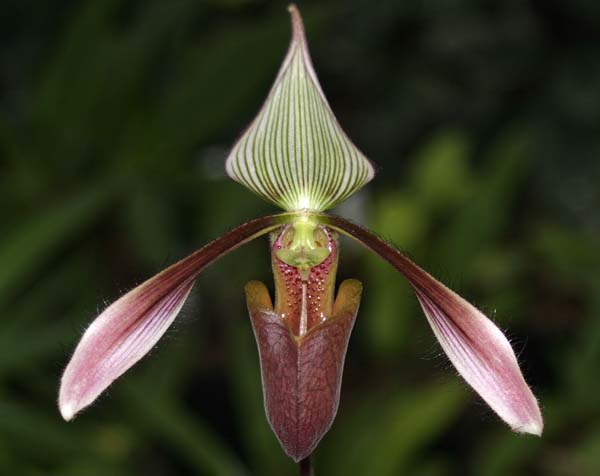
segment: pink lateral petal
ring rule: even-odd
[[[495,324],[469,303],[448,289],[449,297],[454,301],[454,312],[448,313],[422,290],[415,288],[416,295],[437,339],[452,363],[467,382],[476,390],[486,403],[516,432],[540,435],[544,426],[537,401],[524,380],[514,353],[507,339]]]
[[[290,219],[288,215],[260,217],[230,231],[146,281],[117,300],[98,316],[85,332],[64,372],[59,393],[59,407],[64,420],[69,420],[82,409],[90,404],[116,379],[148,353],[166,331],[180,311],[192,288],[196,278],[203,269],[220,257],[243,244],[276,228]]]
[[[526,383],[521,372],[515,355],[507,339],[494,323],[472,305],[423,270],[395,248],[368,230],[340,217],[322,214],[321,222],[341,231],[375,252],[387,261],[408,279],[435,334],[450,360],[462,376],[501,418],[508,423],[514,431],[541,435],[543,428],[543,423],[537,400]]]
[[[150,351],[166,331],[181,309],[193,286],[195,280],[191,279],[181,284],[164,296],[156,299],[149,290],[154,283],[148,282],[128,293],[110,306],[90,325],[80,342],[71,361],[63,375],[59,397],[59,407],[65,420],[69,420],[81,409],[92,403],[109,385]]]

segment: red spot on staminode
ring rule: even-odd
[[[323,233],[327,240],[326,243],[320,243],[328,248],[330,252],[326,259],[318,265],[311,268],[306,276],[306,309],[307,313],[306,326],[307,333],[312,327],[322,322],[332,313],[332,307],[335,273],[329,273],[337,264],[338,248],[334,237],[330,231],[323,229]],[[299,269],[284,262],[277,258],[275,251],[284,248],[284,240],[289,229],[284,229],[273,244],[272,248],[273,264],[276,286],[276,296],[275,311],[287,321],[293,333],[298,336],[300,332],[300,323],[302,312],[303,279]]]

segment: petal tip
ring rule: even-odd
[[[540,437],[542,435],[544,426],[542,418],[538,415],[533,419],[522,424],[513,426],[512,430],[518,433],[529,434]]]
[[[59,409],[62,416],[65,421],[69,421],[73,419],[76,414],[78,410],[75,405],[71,402],[59,402]]]
[[[302,17],[298,8],[294,3],[288,4],[288,12],[290,13],[292,25],[292,42],[298,41],[302,42],[305,40],[304,27]]]

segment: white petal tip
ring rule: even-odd
[[[63,403],[59,404],[59,409],[62,416],[65,421],[69,421],[73,419],[78,410],[77,409],[73,404],[69,402],[70,403]]]
[[[519,426],[515,426],[512,428],[514,432],[520,433],[529,434],[537,436],[541,436],[543,431],[543,423],[540,419],[539,421],[531,421]]]

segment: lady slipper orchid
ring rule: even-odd
[[[434,333],[451,362],[466,381],[514,431],[541,435],[543,425],[538,403],[524,379],[511,346],[498,327],[481,312],[372,232],[343,218],[323,213],[352,195],[374,177],[374,168],[343,132],[322,91],[311,62],[300,14],[291,4],[292,40],[281,69],[260,112],[232,149],[225,166],[229,176],[267,200],[287,211],[283,214],[259,218],[239,226],[136,287],[105,309],[86,330],[62,377],[58,407],[67,421],[97,398],[115,380],[143,357],[168,329],[185,302],[200,271],[220,257],[248,241],[269,233],[275,288],[274,304],[265,285],[254,280],[246,285],[246,299],[258,347],[267,419],[286,453],[297,462],[309,457],[330,427],[337,411],[346,349],[359,306],[362,287],[358,280],[344,280],[334,298],[339,249],[338,234],[345,234],[384,258],[408,280]]]

